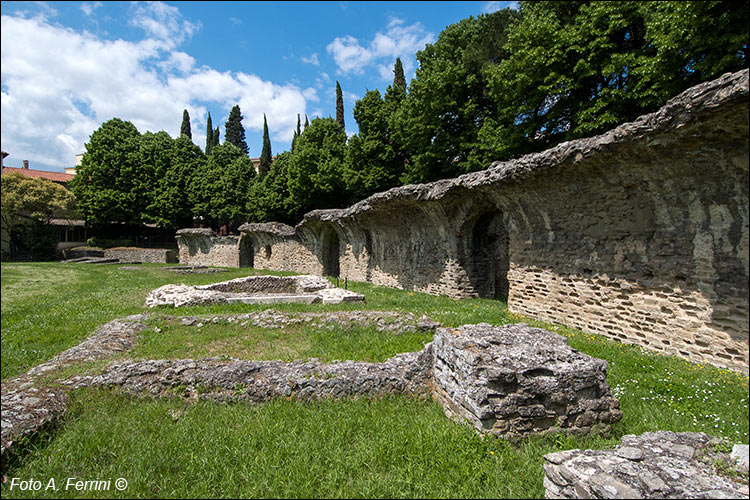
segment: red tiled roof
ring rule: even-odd
[[[2,166],[2,173],[3,175],[11,173],[19,173],[25,176],[33,178],[44,178],[56,182],[66,183],[73,179],[74,175],[57,172],[44,171],[40,170],[9,167]]]

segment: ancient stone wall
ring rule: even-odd
[[[178,229],[176,237],[179,249],[179,262],[184,265],[201,266],[249,267],[245,262],[240,262],[240,257],[238,249],[238,236],[227,236],[219,237],[215,236],[212,230],[199,228]]]
[[[567,142],[546,151],[491,165],[489,169],[427,184],[405,186],[378,193],[346,209],[310,211],[296,228],[276,232],[250,224],[243,227],[243,238],[254,243],[256,266],[315,274],[333,274],[383,285],[457,297],[507,297],[509,310],[539,319],[569,325],[658,351],[724,367],[748,371],[748,263],[749,259],[748,168],[748,70],[743,70],[687,90],[656,111],[599,136]],[[269,246],[268,258],[258,259],[258,248]]]
[[[167,249],[153,248],[123,247],[116,247],[104,250],[104,257],[107,258],[119,259],[120,263],[139,263],[143,262],[152,263],[174,263],[178,262],[177,256],[174,250]]]

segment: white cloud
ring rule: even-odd
[[[317,53],[313,53],[309,58],[301,57],[302,62],[315,65],[316,66],[320,66],[320,64]]]
[[[96,9],[100,8],[103,4],[101,2],[97,1],[95,2],[83,2],[80,7],[83,12],[88,16],[92,15]]]
[[[332,55],[338,67],[338,73],[343,74],[351,73],[362,74],[367,66],[374,64],[380,75],[385,80],[392,79],[392,67],[397,57],[401,58],[405,73],[410,73],[414,68],[414,56],[416,52],[423,49],[426,44],[433,43],[435,39],[434,34],[425,30],[423,26],[418,22],[411,25],[405,25],[403,20],[393,17],[389,22],[385,31],[377,33],[367,47],[362,46],[357,38],[350,35],[335,38],[327,47],[328,53]],[[382,68],[390,68],[387,74]]]
[[[316,90],[289,84],[279,85],[245,73],[219,72],[209,67],[196,67],[194,57],[175,49],[160,38],[147,38],[139,41],[103,40],[91,34],[49,24],[41,17],[28,19],[3,14],[1,24],[1,62],[3,70],[1,107],[2,146],[19,163],[23,159],[52,168],[74,165],[76,154],[84,151],[84,143],[103,122],[115,117],[130,121],[142,132],[164,130],[174,137],[178,135],[183,109],[187,109],[190,115],[194,142],[202,147],[205,142],[205,120],[210,109],[214,125],[222,129],[233,104],[240,104],[247,131],[262,133],[263,113],[267,114],[272,139],[287,142],[291,140],[298,112],[304,116],[308,101],[318,101]],[[155,10],[176,19],[172,7],[158,5]],[[171,30],[167,22],[165,32],[153,26],[151,34],[160,37]],[[260,155],[251,145],[251,155]],[[34,44],[17,41],[34,40]]]
[[[200,23],[192,23],[183,19],[177,8],[158,2],[140,2],[132,5],[133,16],[129,23],[143,29],[149,35],[155,39],[163,41],[169,47],[175,47],[190,37],[200,29]]]

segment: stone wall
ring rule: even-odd
[[[178,229],[176,237],[179,250],[179,262],[184,265],[203,266],[247,267],[247,263],[241,263],[238,248],[239,237],[233,236],[227,236],[219,237],[215,236],[212,230],[199,228]]]
[[[296,227],[248,224],[242,227],[243,240],[253,244],[255,267],[334,275],[378,284],[459,298],[477,296],[508,299],[509,310],[539,319],[572,326],[664,353],[743,371],[748,370],[748,265],[749,261],[748,166],[748,70],[743,70],[687,90],[656,111],[599,136],[567,142],[546,151],[505,162],[495,162],[486,170],[427,184],[405,186],[378,193],[345,209],[310,211]]]
[[[143,262],[150,263],[175,263],[179,261],[174,250],[157,248],[120,247],[114,248],[104,250],[104,258],[118,259],[122,263],[139,263]]]

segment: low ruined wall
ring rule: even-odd
[[[178,230],[176,235],[179,251],[179,262],[184,265],[199,266],[213,266],[240,267],[238,244],[239,238],[235,236],[216,237],[211,229],[191,228]]]
[[[659,110],[599,136],[567,142],[546,151],[491,165],[489,169],[427,184],[405,186],[378,193],[345,209],[311,211],[297,227],[249,224],[242,227],[243,241],[253,248],[256,267],[330,275],[447,296],[507,298],[509,310],[545,321],[557,322],[664,353],[743,371],[748,369],[749,186],[748,73],[747,69],[686,90]],[[235,254],[248,255],[236,247]]]
[[[104,258],[116,258],[122,263],[139,263],[143,262],[150,263],[175,263],[179,261],[174,250],[167,249],[153,248],[121,247],[106,249],[104,252]]]

